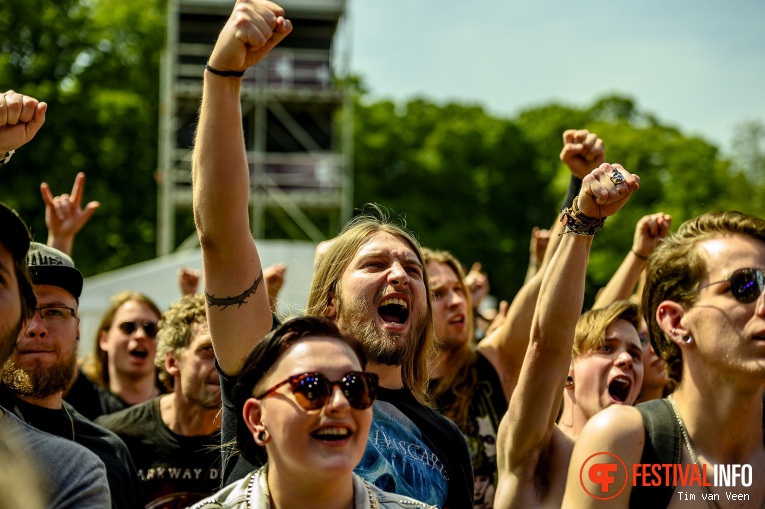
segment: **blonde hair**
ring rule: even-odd
[[[664,240],[649,257],[642,300],[642,305],[651,343],[656,352],[666,364],[668,375],[672,381],[679,383],[682,378],[682,355],[680,350],[671,339],[664,334],[656,318],[656,314],[659,304],[666,300],[676,302],[686,309],[693,305],[697,296],[695,292],[707,269],[704,259],[700,255],[697,248],[700,243],[714,237],[733,235],[739,235],[765,242],[765,220],[758,217],[733,211],[727,212],[710,212],[691,219],[682,224],[676,233]]]
[[[456,423],[462,431],[466,431],[469,424],[469,411],[477,381],[477,373],[475,367],[477,356],[473,342],[474,338],[474,317],[470,293],[465,287],[465,296],[467,307],[467,323],[468,337],[466,342],[450,354],[447,368],[431,389],[432,395],[436,398],[450,390],[454,393],[455,399],[447,408],[440,408],[441,413]],[[465,273],[460,263],[449,251],[433,250],[423,247],[423,254],[425,265],[432,263],[445,264],[451,269],[464,287]]]
[[[387,233],[400,239],[412,249],[423,267],[423,278],[427,297],[426,306],[425,326],[419,337],[412,356],[402,364],[402,381],[417,401],[426,405],[430,404],[430,397],[427,390],[429,365],[430,359],[434,358],[433,321],[427,273],[419,243],[404,227],[393,223],[389,216],[380,207],[374,206],[376,214],[364,214],[356,217],[349,221],[327,251],[317,261],[310,288],[307,304],[307,315],[325,317],[332,296],[336,296],[339,288],[338,284],[349,263],[359,249],[374,235],[380,233]]]
[[[615,302],[603,308],[591,310],[581,315],[576,325],[574,341],[572,352],[573,360],[584,354],[592,352],[604,344],[607,329],[619,319],[624,319],[634,326],[637,331],[639,327],[639,306],[629,301],[624,300]]]
[[[158,369],[158,375],[159,379],[169,391],[173,391],[174,379],[167,371],[165,365],[166,352],[170,352],[176,358],[188,347],[192,339],[192,331],[194,324],[201,324],[206,323],[206,313],[205,300],[202,294],[186,295],[174,303],[162,314],[157,335],[157,347],[154,362]]]
[[[155,303],[147,296],[141,293],[130,291],[125,291],[113,296],[109,306],[105,311],[96,333],[93,352],[86,358],[83,364],[82,369],[89,379],[100,386],[109,389],[108,354],[100,348],[100,337],[102,332],[107,332],[112,326],[116,313],[122,306],[128,302],[133,301],[143,304],[153,311],[159,319],[161,312]]]

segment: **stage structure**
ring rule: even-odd
[[[335,48],[336,33],[343,31],[346,0],[279,0],[294,26],[293,32],[260,63],[246,72],[241,93],[245,137],[251,180],[251,222],[254,238],[288,238],[317,242],[333,236],[352,213],[352,167],[351,162],[352,100],[335,82],[347,73],[347,55]],[[158,255],[166,255],[178,249],[199,245],[191,220],[192,193],[190,169],[193,139],[202,90],[203,68],[219,32],[230,14],[233,4],[232,0],[169,0],[167,45],[162,64],[159,132]]]

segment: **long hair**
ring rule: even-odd
[[[93,352],[85,359],[82,367],[83,371],[91,381],[107,389],[109,388],[108,358],[108,353],[100,349],[100,337],[102,332],[106,332],[111,328],[115,315],[122,305],[128,302],[133,301],[146,305],[159,318],[162,314],[157,305],[147,295],[132,291],[125,291],[113,296],[109,306],[105,311],[96,333]]]
[[[449,390],[454,394],[455,399],[439,411],[458,425],[465,432],[469,424],[469,411],[477,381],[477,374],[475,364],[477,356],[474,345],[474,317],[470,292],[465,289],[465,296],[467,307],[467,319],[468,337],[466,342],[458,348],[448,354],[448,361],[444,370],[431,389],[432,396],[437,399]],[[436,263],[447,265],[464,285],[465,273],[459,261],[448,251],[434,250],[423,248],[423,256],[425,264]]]
[[[679,384],[682,378],[682,355],[680,350],[671,339],[664,334],[656,318],[657,309],[660,303],[666,300],[675,302],[687,309],[694,304],[697,295],[696,290],[707,269],[704,259],[698,252],[698,244],[711,238],[729,235],[740,235],[765,242],[765,219],[734,211],[727,212],[710,212],[691,219],[682,224],[676,233],[665,239],[654,251],[649,258],[646,270],[645,284],[642,296],[642,306],[652,346],[665,363],[670,379]]]
[[[419,337],[411,359],[406,359],[402,367],[402,379],[404,384],[411,392],[414,398],[422,404],[429,405],[431,400],[427,390],[428,378],[428,368],[430,360],[435,355],[433,336],[432,308],[426,270],[419,243],[405,228],[394,223],[379,207],[375,207],[377,215],[365,214],[356,217],[349,221],[327,251],[317,261],[309,293],[307,305],[307,315],[325,317],[332,295],[337,295],[339,282],[349,263],[356,253],[373,235],[381,232],[390,234],[400,239],[412,249],[423,267],[423,276],[427,298],[426,305],[425,327]]]

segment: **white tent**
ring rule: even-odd
[[[79,306],[81,339],[79,347],[79,356],[84,357],[93,350],[98,326],[102,315],[109,303],[111,296],[126,290],[134,290],[145,294],[155,301],[162,311],[168,308],[169,304],[181,296],[177,280],[177,275],[180,268],[185,266],[201,270],[201,255],[200,248],[183,251],[109,272],[86,278]],[[258,251],[264,267],[277,263],[285,263],[287,267],[284,285],[280,293],[277,310],[280,315],[296,316],[303,313],[307,299],[312,272],[315,249],[315,243],[278,240],[260,240],[258,244]],[[243,289],[247,288],[252,282],[243,282]],[[204,289],[201,281],[199,290]]]

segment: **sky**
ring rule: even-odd
[[[485,0],[468,2],[448,0],[347,0],[348,22],[338,42],[348,55],[351,71],[362,76],[373,98],[402,101],[419,95],[438,102],[455,101],[479,104],[495,115],[511,117],[526,108],[555,101],[583,108],[604,94],[617,93],[632,97],[641,109],[690,135],[700,135],[724,149],[729,149],[737,124],[754,119],[765,123],[765,1],[757,0],[592,0],[585,2],[564,2],[548,0]]]

